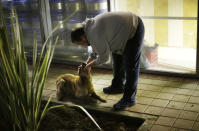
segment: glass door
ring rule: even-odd
[[[60,36],[59,41],[56,47],[54,58],[57,60],[70,61],[81,61],[86,58],[86,56],[87,48],[86,48],[79,46],[74,45],[70,40],[70,33],[73,28],[80,27],[83,20],[85,20],[86,17],[84,4],[82,0],[49,0],[50,9],[50,13],[52,24],[52,28],[54,28],[57,24],[62,23],[64,19],[72,14],[73,12],[78,11],[70,20],[60,26],[59,30],[57,32]]]
[[[196,74],[196,56],[197,34],[197,22],[198,0],[111,0],[111,11],[130,11],[140,16],[144,22],[145,28],[145,35],[143,47],[142,51],[141,64],[141,68],[145,70],[166,71],[172,72],[183,73]]]
[[[6,23],[9,30],[10,28],[10,16],[11,10],[14,6],[17,12],[19,23],[21,26],[24,39],[24,43],[26,54],[32,56],[33,42],[34,36],[34,32],[36,33],[35,38],[37,39],[38,43],[38,47],[40,48],[42,43],[40,25],[40,16],[38,2],[37,0],[2,0],[2,4],[4,13],[6,18]],[[11,32],[10,30],[9,34]]]
[[[24,38],[25,47],[28,57],[32,58],[32,50],[33,46],[34,32],[36,33],[36,37],[38,42],[38,47],[40,48],[47,37],[51,34],[52,30],[57,24],[62,23],[65,18],[69,16],[76,11],[78,12],[69,20],[61,25],[59,29],[53,34],[53,39],[58,35],[60,36],[55,51],[53,60],[56,61],[66,63],[73,64],[85,61],[88,56],[87,51],[88,53],[89,48],[81,46],[74,45],[71,41],[70,36],[71,30],[77,27],[80,27],[82,22],[87,18],[91,18],[97,15],[108,11],[108,4],[107,0],[2,0],[3,9],[6,16],[7,22],[7,27],[10,28],[10,21],[9,23],[11,10],[15,6],[19,20],[20,25],[21,25]],[[104,65],[110,65],[110,61]]]
[[[77,11],[77,12],[70,20],[63,24],[61,26],[57,32],[54,34],[59,34],[60,36],[58,44],[55,51],[54,60],[60,61],[66,63],[71,63],[76,64],[74,63],[84,62],[87,58],[88,56],[87,51],[88,53],[88,48],[81,46],[76,45],[71,42],[70,34],[72,29],[83,26],[81,24],[86,18],[90,18],[94,17],[99,14],[108,11],[107,8],[108,10],[107,0],[49,0],[50,12],[52,27],[53,28],[58,24],[63,22],[64,19],[69,16],[74,12]]]

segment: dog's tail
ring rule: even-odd
[[[106,103],[106,100],[104,99],[99,96],[98,96],[95,92],[91,94],[91,98],[92,97],[102,102]]]

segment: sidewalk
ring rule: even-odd
[[[124,111],[117,113],[125,113],[140,116],[146,119],[144,123],[145,124],[141,130],[160,131],[188,131],[192,130],[195,131],[199,131],[199,82],[197,79],[193,79],[174,77],[170,77],[154,75],[144,74],[140,74],[138,86],[137,99],[137,103],[135,106],[128,108]],[[103,87],[110,85],[112,78],[112,71],[108,70],[98,69],[92,69],[92,77],[96,93],[107,100],[107,103],[97,103],[96,108],[105,108],[111,110],[113,105],[122,97],[122,94],[116,95],[108,95],[103,93]],[[77,74],[77,67],[75,67],[59,64],[61,65],[52,65],[50,69],[46,83],[46,87],[44,91],[44,96],[51,96],[55,97],[56,89],[55,83],[56,79],[60,74],[69,73]]]

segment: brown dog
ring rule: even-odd
[[[84,69],[86,65],[84,62],[82,65],[78,67],[78,75],[68,74],[64,74],[59,76],[56,81],[56,86],[57,90],[56,95],[57,99],[61,101],[62,100],[65,98],[72,97],[78,98],[84,96],[89,96],[99,100],[102,102],[106,102],[107,101],[101,98],[101,97],[96,94],[92,83],[92,79],[90,73],[90,69]]]

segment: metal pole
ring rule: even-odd
[[[199,20],[198,16],[197,17],[197,47],[196,60],[196,74],[199,75]],[[199,13],[199,3],[198,1],[197,11],[197,16]]]

